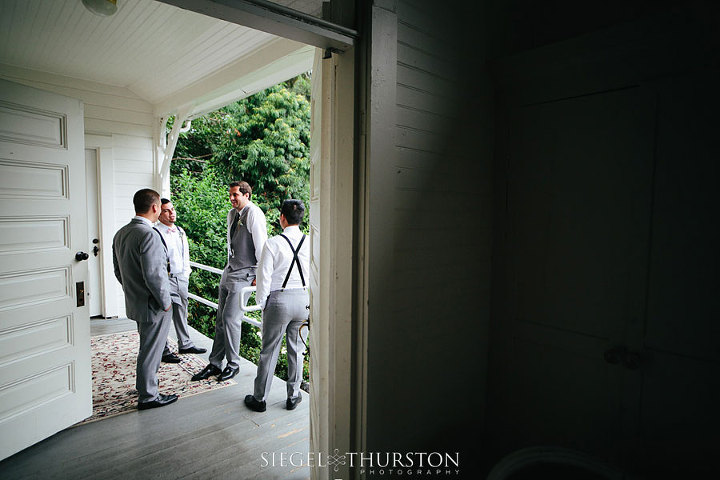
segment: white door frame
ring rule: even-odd
[[[355,384],[353,350],[353,257],[354,139],[352,134],[354,122],[354,58],[350,53],[325,55],[318,48],[313,73],[313,95],[312,99],[310,225],[311,253],[310,283],[311,289],[311,342],[313,346],[310,368],[311,383],[310,408],[311,440],[310,451],[326,453],[358,451],[355,435],[355,411],[353,407]],[[312,473],[313,479],[336,478],[350,478],[349,464],[333,470],[315,467]]]
[[[112,240],[116,229],[114,222],[115,216],[113,146],[112,135],[85,134],[85,149],[93,149],[97,151],[98,174],[98,208],[99,216],[98,220],[100,237],[99,247],[102,253],[102,262],[100,270],[100,280],[102,291],[102,316],[106,318],[118,315],[119,307],[118,301],[120,297],[117,291],[118,285],[115,279],[111,253],[112,249]]]
[[[105,252],[99,246],[100,232],[100,225],[99,221],[101,214],[99,210],[98,154],[97,149],[87,148],[84,150],[86,181],[87,215],[87,245],[84,250],[89,254],[88,262],[88,281],[86,288],[90,318],[103,315],[103,303],[102,260]]]

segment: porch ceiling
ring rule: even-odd
[[[263,32],[209,17],[152,0],[118,0],[119,11],[111,17],[103,17],[90,13],[79,0],[0,0],[0,64],[75,78],[128,89],[154,106],[156,114],[161,115],[187,108],[195,114],[210,110],[311,69],[313,48]]]

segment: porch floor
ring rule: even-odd
[[[0,478],[25,479],[147,479],[310,479],[309,467],[292,467],[287,459],[291,453],[300,452],[296,457],[306,459],[309,448],[309,397],[302,391],[303,401],[293,412],[285,409],[285,382],[277,378],[273,381],[266,412],[258,413],[248,410],[243,403],[244,396],[252,392],[256,366],[245,359],[236,378],[236,385],[180,399],[174,405],[145,411],[135,411],[87,424],[69,428],[0,462]],[[125,319],[91,320],[92,336],[135,329],[135,322]],[[212,341],[193,329],[192,337],[196,345],[210,349]],[[280,456],[284,452],[286,466],[280,466]],[[207,354],[200,355],[207,361]],[[273,453],[276,459],[273,467]]]

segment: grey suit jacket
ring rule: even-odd
[[[122,285],[125,297],[126,313],[128,317],[137,321],[151,320],[151,314],[156,314],[161,312],[171,305],[170,288],[167,267],[167,251],[158,232],[141,220],[135,218],[117,232],[113,240],[113,257],[115,276]]]

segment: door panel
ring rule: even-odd
[[[506,241],[499,297],[509,299],[500,309],[493,344],[494,384],[491,389],[489,422],[505,453],[525,446],[554,444],[581,450],[609,460],[617,458],[636,429],[622,413],[638,404],[637,391],[627,377],[640,374],[606,361],[605,352],[618,345],[639,349],[644,315],[653,169],[654,98],[640,87],[512,108],[507,115]]]
[[[75,261],[75,252],[87,249],[85,214],[85,177],[82,105],[79,101],[0,80],[0,261],[0,408],[0,458],[4,458],[92,414],[88,308],[76,306],[85,301],[84,295],[77,299],[78,283],[87,283],[87,263]]]

